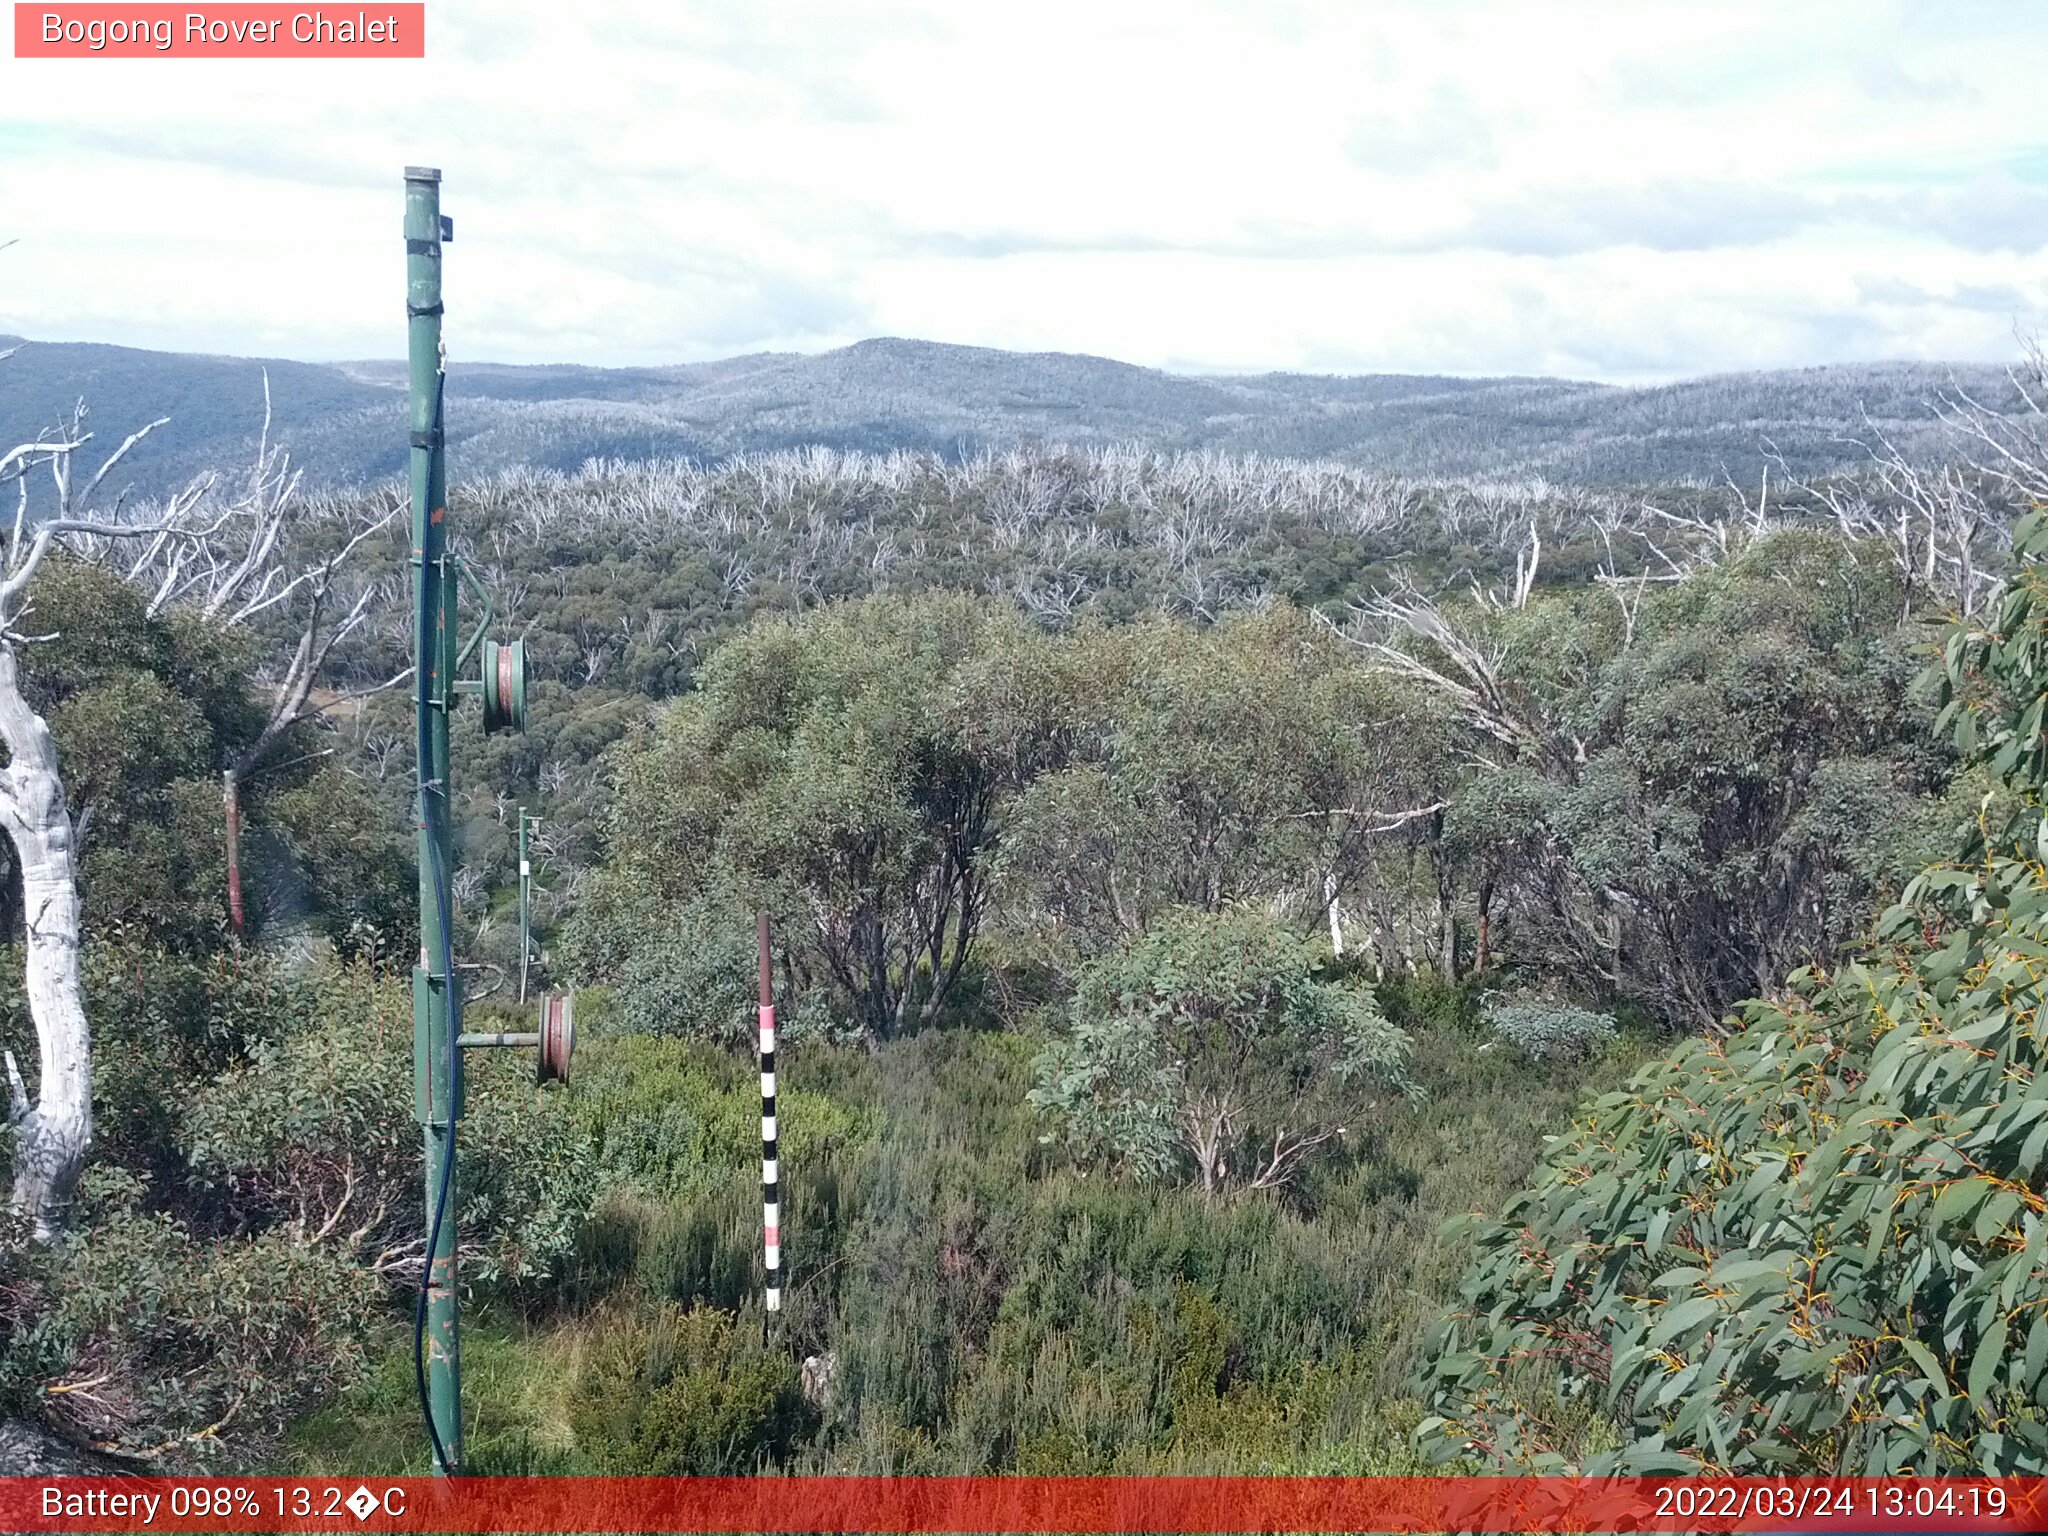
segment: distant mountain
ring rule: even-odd
[[[1409,478],[1541,475],[1556,482],[1616,485],[1683,479],[1758,478],[1768,441],[1801,473],[1857,461],[1861,452],[1841,439],[1868,434],[1866,420],[1903,445],[1933,450],[1928,404],[1951,377],[1987,400],[2005,402],[2011,389],[2000,368],[1886,363],[1714,376],[1646,389],[1553,379],[1370,375],[1183,376],[1085,355],[1013,352],[880,338],[819,355],[761,354],[668,368],[454,365],[449,378],[451,469],[459,477],[522,465],[573,469],[589,458],[707,458],[811,444],[875,451],[914,447],[954,455],[1034,441],[1134,441],[1156,447],[1333,459]],[[350,484],[398,474],[404,461],[403,364],[324,364],[163,353],[100,345],[25,342],[0,367],[0,429],[19,442],[85,399],[103,440],[161,415],[172,418],[133,465],[137,493],[153,494],[203,469],[237,466],[254,443],[267,368],[277,433],[316,484]]]

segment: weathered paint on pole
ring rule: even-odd
[[[409,166],[405,172],[412,557],[417,620],[415,639],[421,949],[415,976],[415,1108],[424,1130],[426,1205],[431,1243],[423,1295],[425,1393],[440,1474],[459,1472],[462,1458],[456,1284],[457,1233],[452,1189],[456,1123],[461,1109],[460,999],[458,978],[451,962],[452,844],[449,808],[449,723],[455,699],[455,579],[447,557],[446,480],[442,411],[443,391],[440,172]]]

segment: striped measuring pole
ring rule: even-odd
[[[769,916],[764,910],[758,914],[757,928],[759,971],[759,1040],[762,1107],[762,1181],[765,1270],[765,1312],[778,1313],[781,1303],[779,1193],[775,1074],[775,1019],[771,972]]]

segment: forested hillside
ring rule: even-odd
[[[1181,376],[1086,355],[1008,352],[885,338],[818,355],[767,354],[655,369],[453,364],[448,379],[450,434],[460,472],[581,468],[588,459],[688,458],[716,462],[737,454],[815,447],[878,454],[915,449],[954,459],[1046,442],[1318,459],[1407,479],[1484,477],[1630,487],[1681,480],[1754,485],[1773,459],[1800,475],[1865,464],[1881,437],[1920,457],[1942,450],[1929,407],[1953,386],[1998,412],[2025,408],[2006,373],[1983,365],[1879,364],[1726,375],[1633,389],[1557,379],[1364,375]],[[394,475],[403,467],[403,367],[393,362],[317,364],[157,353],[107,346],[22,342],[0,374],[0,416],[30,427],[51,425],[79,399],[120,429],[165,415],[154,453],[123,466],[141,495],[166,494],[185,479],[244,459],[262,423],[266,369],[278,426],[315,484],[341,488]]]
[[[585,1041],[568,1085],[541,1089],[502,1052],[476,1062],[463,1134],[467,1381],[475,1471],[1393,1471],[1447,1465],[1826,1471],[2048,1468],[2039,1409],[2043,1127],[2028,917],[2038,905],[2042,530],[2024,511],[2048,490],[2040,420],[1952,401],[1939,468],[1902,451],[1858,472],[1631,489],[1430,478],[1224,452],[1033,446],[997,453],[799,451],[472,474],[450,500],[457,545],[530,652],[530,727],[486,739],[470,709],[456,723],[458,945],[475,1020],[516,1019],[516,811],[536,810],[537,984],[576,988]],[[50,547],[6,652],[53,742],[78,843],[97,1131],[79,1198],[53,1237],[0,1249],[0,1411],[160,1465],[423,1471],[408,1327],[424,1217],[409,1077],[414,911],[405,539],[387,490],[305,491],[267,459],[158,516],[214,542],[76,537]],[[753,938],[757,910],[773,919],[787,1310],[763,1328]],[[26,987],[0,998],[0,1037],[26,1061],[35,1042]],[[586,380],[514,374],[493,388],[584,389]],[[280,551],[272,580],[236,575],[256,548]],[[1362,416],[1392,401],[1351,381]]]

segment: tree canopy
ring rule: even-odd
[[[2048,521],[2033,513],[2014,530],[2020,567],[1990,623],[1952,628],[1938,673],[1943,716],[1958,749],[1997,783],[1954,859],[1925,869],[1880,920],[1873,945],[1836,970],[1805,968],[1790,977],[1789,997],[1745,1004],[1742,1026],[1725,1040],[1690,1040],[1647,1068],[1624,1092],[1601,1099],[1547,1156],[1536,1184],[1476,1229],[1477,1258],[1429,1363],[1435,1412],[1423,1432],[1440,1453],[1591,1470],[2038,1474],[2048,1469],[2048,1424],[2038,1404],[2048,1361],[2048,1199],[2048,1024],[2041,1008],[2048,946],[2048,682]],[[1611,1450],[1584,1440],[1588,1414],[1620,1439]]]

